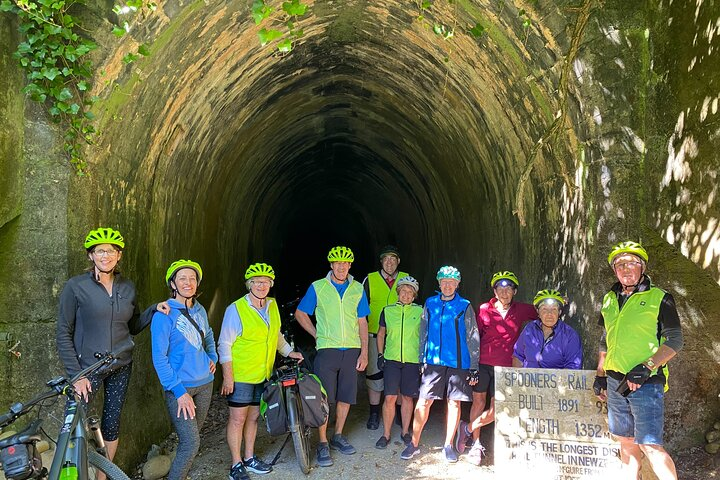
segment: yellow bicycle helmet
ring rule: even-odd
[[[255,263],[248,267],[245,273],[245,280],[249,280],[250,278],[257,277],[261,276],[268,277],[273,280],[275,279],[275,273],[273,268],[269,265],[265,263]]]
[[[533,304],[537,309],[543,303],[556,303],[561,309],[565,304],[565,299],[559,291],[552,289],[545,289],[537,292],[536,296],[533,300]]]
[[[516,289],[519,285],[519,281],[517,277],[513,272],[509,271],[503,271],[494,273],[491,279],[491,287],[495,288],[496,284],[500,282],[502,284],[499,286],[510,286],[509,283],[511,283]],[[507,282],[501,282],[503,280]]]
[[[642,259],[647,262],[649,257],[646,250],[638,243],[631,241],[626,241],[618,244],[613,247],[608,257],[608,262],[612,267],[614,258],[621,254],[629,253],[634,255]]]
[[[102,244],[109,244],[117,246],[121,249],[125,246],[124,240],[120,232],[110,228],[102,227],[97,229],[90,231],[86,237],[84,244],[85,249],[89,250],[95,246]]]
[[[199,264],[191,260],[184,259],[180,259],[172,263],[166,272],[165,280],[168,287],[172,288],[170,284],[174,277],[177,271],[184,268],[190,268],[196,271],[198,284],[200,284],[203,275],[202,270]]]
[[[350,248],[343,246],[336,246],[331,249],[328,254],[327,259],[330,262],[354,262],[354,256],[352,251]]]

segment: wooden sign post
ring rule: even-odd
[[[607,404],[597,399],[592,390],[595,371],[495,367],[495,436],[494,461],[496,478],[520,478],[514,475],[531,475],[534,480],[608,479],[620,474],[619,444],[611,439],[607,424]]]

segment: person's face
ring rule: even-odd
[[[330,265],[331,269],[336,280],[343,282],[346,280],[351,266],[351,262],[332,262]]]
[[[631,254],[622,254],[613,259],[613,269],[618,280],[623,286],[632,286],[637,285],[643,273],[644,268],[640,258]]]
[[[560,311],[560,306],[555,302],[542,302],[538,308],[538,315],[544,327],[553,328],[557,323],[559,319]]]
[[[196,294],[198,285],[197,274],[193,268],[183,268],[176,272],[174,280],[175,288],[179,295],[185,298],[191,298]]]
[[[101,271],[107,272],[115,268],[123,253],[115,246],[111,244],[100,244],[95,247],[89,255],[90,258]]]
[[[256,297],[261,298],[265,298],[269,293],[272,283],[272,279],[268,277],[262,276],[253,277],[250,282],[250,290],[252,294]]]
[[[497,299],[504,305],[509,305],[512,301],[516,291],[515,287],[511,286],[498,286],[494,288],[494,292]]]
[[[400,262],[399,258],[394,255],[385,255],[381,260],[382,269],[389,275],[393,275],[396,271]]]
[[[439,280],[439,285],[441,292],[444,297],[452,297],[455,293],[459,285],[459,281],[455,279],[445,278]]]
[[[398,298],[399,302],[405,305],[411,304],[415,297],[415,292],[413,288],[408,285],[402,285],[398,290]]]

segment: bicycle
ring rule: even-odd
[[[281,366],[275,369],[271,381],[277,381],[282,387],[281,391],[285,403],[287,418],[287,425],[291,435],[297,460],[301,470],[304,474],[308,474],[311,467],[311,459],[310,442],[311,428],[305,425],[303,410],[298,384],[300,373],[299,361],[291,358],[286,358],[281,360]]]
[[[45,384],[51,389],[26,402],[13,404],[6,413],[0,415],[0,428],[4,428],[13,423],[19,418],[27,414],[36,406],[51,398],[61,396],[66,397],[64,420],[57,439],[55,451],[49,473],[42,464],[42,460],[35,444],[41,440],[41,425],[43,420],[38,418],[22,431],[0,441],[0,466],[8,480],[42,479],[57,480],[90,480],[88,464],[105,473],[109,480],[129,480],[128,476],[105,456],[105,445],[95,417],[86,418],[86,405],[76,398],[73,386],[75,382],[94,373],[100,373],[111,368],[117,356],[132,348],[134,344],[130,342],[113,353],[95,354],[98,361],[80,372],[70,379],[60,376],[52,379]],[[92,432],[97,448],[88,448],[88,429]]]

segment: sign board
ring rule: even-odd
[[[619,443],[611,439],[607,424],[607,404],[597,399],[592,390],[595,371],[495,367],[495,433],[494,462],[496,478],[520,478],[514,475],[531,475],[534,480],[608,479],[615,475],[620,476],[621,463],[619,453]]]

